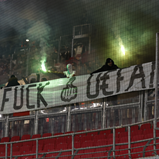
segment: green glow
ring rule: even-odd
[[[124,56],[125,54],[125,49],[123,45],[121,45],[121,50],[123,54]]]
[[[46,72],[47,71],[45,65],[45,61],[41,61],[41,65],[42,71]]]

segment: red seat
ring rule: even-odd
[[[75,142],[74,144],[74,148],[81,148],[81,143],[79,142]]]
[[[71,159],[72,157],[72,152],[70,151],[68,152],[62,152],[58,159]]]
[[[128,132],[123,132],[119,134],[120,139],[121,138],[124,137],[128,137]]]
[[[104,147],[102,148],[96,148],[94,152],[103,152],[108,154],[109,150],[113,147]]]
[[[54,150],[55,150],[55,145],[53,144],[48,144],[44,145],[44,150],[43,148],[44,152],[48,152]]]
[[[84,134],[78,134],[74,136],[79,136],[77,137],[82,138],[86,136],[86,133],[82,133]]]
[[[144,139],[153,138],[153,133],[147,134],[145,132]]]
[[[105,139],[102,140],[94,141],[94,146],[98,146],[107,145],[107,140]]]
[[[132,141],[136,141],[143,140],[144,139],[144,135],[136,135],[138,136],[133,136],[131,140]]]
[[[42,139],[42,138],[38,140],[38,144],[43,145],[44,144],[46,140],[49,140],[47,139]],[[33,143],[32,144],[33,146],[36,145],[36,140],[31,142]],[[51,142],[51,139],[50,140]]]
[[[117,153],[118,157],[115,158],[120,159],[124,159],[129,158],[128,155],[128,145],[124,145],[120,146],[119,150],[120,150],[118,154]],[[121,155],[121,156],[120,157],[120,155]]]
[[[91,141],[93,137],[91,135],[89,136],[85,136],[80,139],[83,141]]]
[[[82,138],[86,136],[86,134],[78,134],[74,136],[74,141],[77,142],[81,140]]]
[[[133,125],[135,126],[131,126],[131,130],[130,128],[131,132],[135,132],[135,131],[139,130],[139,129],[138,125]]]
[[[56,143],[67,143],[67,137],[58,137],[53,139],[55,140],[53,141],[56,141]]]
[[[12,142],[15,141],[19,141],[20,139],[20,137],[18,136],[13,136],[10,141]]]
[[[145,123],[147,124],[142,124],[140,128],[140,130],[144,131],[146,129],[151,129],[151,124],[149,123]]]
[[[125,132],[125,128],[126,127],[122,128],[115,129],[115,134],[119,134],[123,132]]]
[[[78,136],[74,136],[74,142],[79,142],[80,137]]]
[[[77,130],[79,131],[75,131],[78,132],[84,132],[86,130]]]
[[[16,157],[16,156],[20,155],[20,151],[13,151],[12,154],[12,159],[15,159]],[[20,157],[16,158],[19,159],[20,159]]]
[[[92,155],[94,157],[92,158],[96,158],[95,159],[99,157],[101,159],[107,159],[107,153],[101,152],[100,153],[96,153]]]
[[[153,144],[152,146],[148,146],[145,150],[145,157],[151,156],[155,156]]]
[[[64,133],[55,133],[54,136],[57,135],[62,135]]]
[[[66,136],[65,139],[66,137],[66,141],[69,145],[69,143],[72,143],[72,136]]]
[[[5,156],[5,151],[0,151],[0,156],[2,156],[0,157]]]
[[[84,143],[80,146],[83,147],[89,147],[93,146],[93,141],[90,141],[86,142],[82,142]]]
[[[107,145],[109,145],[113,144],[113,138],[111,138],[107,140]]]
[[[35,153],[36,151],[36,145],[34,145],[31,150],[32,153]],[[42,151],[43,147],[43,145],[38,145],[38,151]]]
[[[48,137],[53,135],[50,133],[44,133],[42,137]]]
[[[45,154],[40,154],[39,153],[38,158],[42,158],[44,155]],[[44,153],[44,151],[42,149],[41,151],[37,151],[40,153]],[[33,158],[34,159],[37,157],[34,155]]]
[[[39,138],[42,136],[39,134],[34,134],[32,137],[32,139]]]
[[[52,154],[48,154],[44,157],[52,159],[56,159],[56,156],[60,153],[50,153]]]
[[[69,143],[68,145],[68,149],[72,149],[72,143]]]
[[[143,157],[143,148],[137,148],[135,149],[134,149],[131,151],[135,154],[131,154],[132,159],[140,158]]]
[[[125,151],[121,151],[117,154],[119,155],[121,155],[116,158],[118,159],[129,159],[128,150],[123,150]]]
[[[143,134],[153,134],[153,129],[145,129],[143,132]]]
[[[10,141],[10,138],[8,137],[4,137],[1,139],[1,143],[8,142]]]
[[[87,136],[93,136],[98,135],[98,131],[96,132],[87,133]]]
[[[34,155],[32,156],[24,156],[20,158],[22,159],[34,159]],[[18,157],[18,159],[19,159],[19,158]]]
[[[100,135],[95,135],[93,138],[94,142],[95,141],[102,139],[106,139],[107,136],[103,134],[98,134]]]
[[[43,143],[44,145],[47,144],[56,144],[56,138],[51,138],[49,139],[39,140],[39,143]],[[58,143],[58,142],[57,141],[57,143]]]
[[[30,152],[31,148],[32,147],[25,145],[27,146],[22,146],[20,149],[20,153],[23,154],[27,152]]]
[[[29,156],[31,155],[27,156],[20,157],[20,159],[33,159],[34,157],[34,155]],[[20,154],[22,155],[30,154],[34,153],[30,150],[31,151],[26,150],[28,151],[22,151],[24,152]]]
[[[128,143],[128,136],[124,137],[122,137],[120,138],[118,143]]]
[[[143,134],[142,130],[137,130],[133,132],[131,132],[131,138],[134,136],[140,135],[144,135]]]
[[[12,150],[15,151],[19,151],[20,150],[20,146],[13,144],[13,146]]]
[[[56,150],[66,150],[68,146],[67,145],[66,143],[61,143],[56,146]]]
[[[30,139],[31,136],[28,134],[26,134],[22,136],[21,140],[26,140]],[[30,145],[31,146],[32,145],[32,141],[27,141],[20,143],[25,146],[26,145]]]
[[[40,134],[36,134],[32,136],[32,139],[41,138],[41,135]],[[36,141],[32,141],[32,145],[36,145]],[[42,143],[43,145],[43,141],[41,140],[38,141],[42,142],[41,145]],[[38,142],[38,144],[39,144],[39,143]]]
[[[0,143],[10,142],[8,141],[10,140],[9,137],[4,137],[2,138]],[[5,148],[5,144],[1,144],[0,147],[1,148]],[[9,146],[10,146],[10,145],[9,144]]]
[[[103,134],[107,135],[111,134],[111,129],[108,130],[100,131],[100,134]]]
[[[32,137],[28,134],[26,134],[22,136],[21,140],[26,140],[31,138]]]
[[[107,139],[112,139],[113,138],[113,134],[109,134],[107,137]],[[117,135],[118,137],[118,134]]]
[[[81,155],[81,158],[92,158],[92,154],[84,154],[86,155]]]
[[[47,144],[49,140],[51,142],[55,139],[49,138],[51,139],[45,139],[39,140],[39,144],[45,144],[46,143]],[[44,133],[42,137],[48,137],[53,135],[50,133]]]
[[[65,132],[65,134],[74,133],[73,131],[68,131],[70,132]]]

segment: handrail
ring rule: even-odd
[[[139,105],[141,103],[139,102],[135,102],[137,103],[132,103],[122,104],[118,105],[108,106],[105,108],[114,108],[118,107],[119,110],[121,107],[132,106],[133,108],[133,105]],[[120,107],[120,108],[119,109],[119,107]]]
[[[151,122],[154,120],[152,119],[142,122],[140,122],[132,124],[121,126],[114,127],[101,129],[92,130],[88,131],[78,132],[65,134],[55,135],[47,137],[43,137],[34,139],[21,140],[17,141],[9,142],[0,143],[0,145],[9,144],[24,142],[34,141],[38,139],[38,140],[42,140],[47,139],[60,137],[69,136],[75,135],[73,136],[80,134],[84,134],[88,133],[101,131],[108,130],[112,130],[114,128],[116,129],[130,126],[143,124],[144,123]],[[132,142],[130,143],[134,143],[136,142]],[[159,138],[158,136],[157,138]],[[147,140],[146,138],[145,140]]]
[[[0,143],[0,145],[6,145],[11,144],[12,146],[12,144],[24,142],[35,141],[43,140],[53,138],[68,136],[75,136],[75,135],[87,133],[100,131],[105,130],[109,130],[113,128],[106,128],[104,129],[99,129],[95,130],[87,131],[72,133],[65,134],[46,137],[33,139],[24,140],[9,142]],[[94,146],[83,148],[74,148],[74,147],[73,145],[74,150],[79,151],[79,150],[92,149],[96,148],[109,147],[113,146],[113,144],[108,144],[110,145]],[[53,153],[62,152],[72,151],[72,149],[68,149],[66,150],[54,151],[46,152],[45,154]],[[153,121],[152,119],[150,120],[148,120],[144,122],[141,122],[129,125],[124,126],[122,127],[134,126],[132,125],[137,125]],[[147,139],[136,141],[131,142],[131,144],[143,142],[151,140],[155,139],[154,138],[150,138],[148,139]],[[121,145],[128,145],[128,142],[124,143],[115,143],[116,146]],[[26,156],[34,155],[35,153],[33,154],[28,154],[22,155],[18,155],[19,157]],[[115,127],[112,129],[116,129],[120,127]],[[144,146],[140,146],[138,147],[134,147],[137,148],[142,147]],[[155,138],[158,139],[159,139],[159,137]],[[44,154],[42,153],[37,153],[40,154]],[[130,148],[126,149],[126,150],[130,150],[128,149]],[[117,151],[119,150],[114,150]],[[131,149],[133,149],[132,147]]]

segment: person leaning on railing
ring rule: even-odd
[[[6,87],[8,87],[20,85],[18,82],[18,79],[14,76],[16,75],[11,75],[10,80],[9,78],[8,83]]]
[[[99,69],[89,74],[91,74],[91,75],[95,73],[106,71],[118,69],[118,66],[114,64],[114,62],[111,58],[107,58],[107,61],[106,59],[105,65],[104,65]]]

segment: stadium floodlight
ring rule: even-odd
[[[29,42],[29,39],[26,39],[26,42]]]

